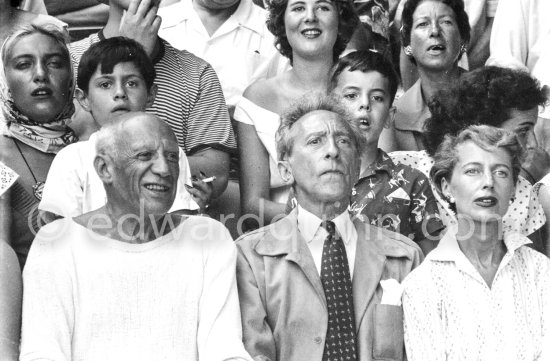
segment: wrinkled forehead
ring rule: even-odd
[[[306,114],[299,118],[291,129],[292,134],[296,137],[305,138],[314,133],[335,134],[339,135],[343,134],[351,136],[351,130],[347,125],[346,121],[338,114],[334,112],[326,110],[316,110]]]

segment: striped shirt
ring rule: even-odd
[[[550,360],[550,260],[543,255],[525,246],[531,242],[523,235],[506,233],[503,239],[507,249],[490,288],[460,249],[455,236],[456,229],[451,228],[445,235],[437,248],[428,255],[424,262],[405,279],[403,301],[406,349],[408,360],[453,361],[474,361],[497,360],[501,361],[536,360]]]
[[[176,135],[180,147],[189,155],[206,148],[214,148],[231,153],[237,148],[222,90],[216,74],[210,65],[203,60],[186,51],[177,50],[164,40],[160,39],[160,52],[153,60],[156,73],[155,83],[158,87],[157,95],[153,104],[147,111],[154,113],[168,123]],[[103,33],[99,32],[79,41],[70,44],[70,51],[73,62],[76,68],[83,54],[92,44],[104,39]]]

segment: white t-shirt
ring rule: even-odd
[[[94,169],[93,162],[96,155],[95,144],[97,134],[92,134],[88,140],[71,144],[60,151],[54,159],[49,170],[41,201],[39,205],[40,210],[51,212],[64,217],[74,217],[102,207],[106,202],[106,193],[102,182]],[[178,179],[176,197],[170,211],[174,211],[184,209],[195,210],[199,208],[183,184],[191,184],[190,178],[191,174],[187,158],[180,147],[179,156],[180,175]]]
[[[170,233],[144,244],[132,244],[114,240],[91,231],[70,219],[57,220],[42,228],[36,236],[24,270],[24,291],[21,360],[85,360],[89,361],[128,360],[136,361],[183,360],[252,360],[243,347],[239,304],[235,278],[236,250],[228,231],[218,222],[206,217],[191,216]]]
[[[274,45],[274,38],[265,25],[267,12],[249,0],[241,0],[237,9],[221,26],[211,37],[209,35],[194,8],[191,0],[182,0],[173,4],[160,8],[158,13],[162,18],[161,28],[159,32],[160,37],[166,40],[175,48],[188,51],[210,63],[218,75],[226,101],[227,105],[231,107],[235,106],[238,100],[248,85],[260,79],[269,78],[289,69],[289,61],[279,53]]]

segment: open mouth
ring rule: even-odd
[[[171,187],[155,183],[148,183],[144,185],[145,188],[153,192],[164,193],[169,191]]]
[[[446,46],[442,44],[435,44],[437,45],[433,45],[429,47],[428,46],[428,51],[437,52],[441,52],[446,50]]]
[[[315,38],[321,35],[321,30],[316,28],[311,28],[313,29],[306,29],[302,31],[301,30],[301,34],[305,36],[307,38],[311,38],[309,39]]]
[[[493,207],[497,205],[498,201],[496,197],[489,196],[491,197],[481,197],[474,200],[474,203],[479,206],[484,207]]]
[[[50,96],[54,93],[53,92],[50,88],[45,87],[42,87],[38,88],[33,91],[32,90],[31,96],[40,97],[45,97]]]
[[[370,123],[369,119],[365,118],[359,118],[358,121],[359,128],[364,129],[368,128],[370,127]]]

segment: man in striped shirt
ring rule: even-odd
[[[226,189],[229,164],[229,153],[235,151],[236,144],[221,87],[215,72],[208,63],[186,51],[176,50],[167,42],[157,36],[160,25],[160,18],[156,14],[161,0],[100,0],[110,5],[108,22],[100,32],[70,45],[70,52],[76,68],[83,53],[90,45],[103,39],[115,36],[126,36],[139,42],[152,58],[156,72],[155,83],[158,87],[157,96],[152,106],[146,110],[155,114],[168,123],[176,135],[179,145],[187,154],[192,174],[199,178],[199,173],[215,176],[213,197],[220,195]],[[90,128],[89,124],[93,124],[93,120],[83,117],[90,113],[79,111],[75,120],[75,129],[84,124],[84,128]],[[85,132],[81,138],[87,138]]]

